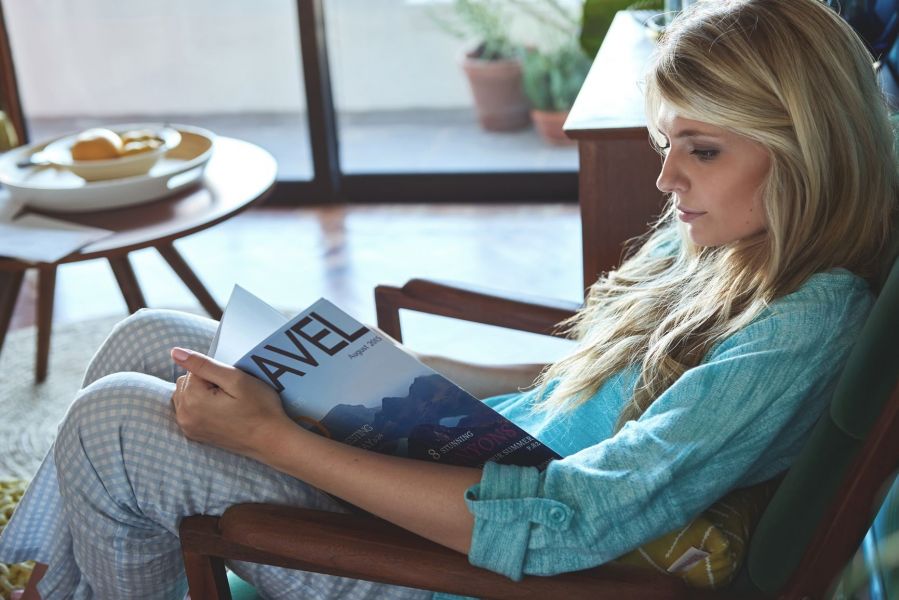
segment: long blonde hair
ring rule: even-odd
[[[687,370],[699,364],[710,348],[751,322],[772,300],[796,290],[812,274],[840,266],[864,277],[872,277],[888,239],[899,193],[891,132],[885,102],[877,85],[871,57],[854,31],[834,12],[816,0],[715,0],[699,3],[678,17],[666,31],[646,77],[646,112],[653,139],[658,137],[656,118],[661,101],[674,107],[682,117],[716,125],[762,144],[771,156],[771,167],[762,189],[768,228],[760,234],[719,247],[696,247],[674,218],[673,199],[637,251],[619,267],[592,285],[585,307],[565,325],[580,342],[573,353],[550,367],[537,382],[544,387],[536,408],[551,411],[568,410],[590,398],[616,371],[631,367],[639,369],[639,378],[632,397],[619,414],[616,430],[640,415]]]

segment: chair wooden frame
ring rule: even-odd
[[[465,556],[369,515],[343,515],[305,509],[245,503],[229,508],[222,517],[195,516],[184,519],[180,529],[192,600],[230,599],[224,573],[223,558],[241,560],[493,599],[555,598],[623,599],[740,598],[732,589],[715,592],[690,588],[677,579],[649,570],[614,564],[550,577],[525,577],[520,583],[470,565]],[[859,546],[882,496],[884,484],[899,464],[899,381],[857,456],[803,554],[799,566],[776,597],[786,599],[820,598]],[[554,325],[578,308],[572,303],[542,303],[532,298],[503,296],[432,281],[414,280],[402,287],[380,286],[375,290],[379,327],[400,341],[399,309],[408,309],[544,334],[561,335]]]
[[[466,556],[433,543],[400,528],[367,515],[338,515],[305,509],[246,504],[229,507],[221,517],[193,516],[182,520],[180,533],[192,600],[230,599],[223,559],[243,560],[457,594],[497,599],[589,598],[593,600],[770,597],[789,599],[822,598],[836,576],[855,553],[879,506],[884,486],[899,465],[899,373],[881,413],[847,467],[829,505],[808,536],[798,565],[776,591],[738,593],[733,588],[715,592],[690,588],[680,580],[655,571],[611,563],[593,569],[547,577],[526,576],[519,583],[469,564]],[[579,141],[581,171],[579,183],[584,288],[620,262],[623,242],[642,233],[662,207],[662,198],[652,184],[659,160],[647,144],[645,127],[624,128],[614,132],[594,131],[587,125],[567,132]],[[546,335],[563,336],[556,324],[573,315],[581,303],[509,295],[443,282],[415,279],[401,287],[379,286],[375,291],[378,326],[401,342],[400,310],[410,310]]]

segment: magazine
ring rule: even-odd
[[[317,433],[354,446],[383,453],[462,466],[481,467],[486,461],[542,468],[560,456],[519,427],[423,363],[389,337],[357,321],[323,298],[290,319],[239,286],[235,286],[208,354],[215,359],[233,365],[271,385],[280,394],[286,413],[298,424]]]
[[[30,213],[8,221],[0,220],[0,256],[8,257],[32,264],[43,263],[54,263],[95,241],[112,235],[113,231],[85,226],[41,215]]]

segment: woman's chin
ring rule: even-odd
[[[707,235],[703,235],[702,231],[693,226],[686,224],[685,227],[687,235],[694,245],[702,247],[717,245],[710,241]]]
[[[701,231],[697,231],[695,228],[687,226],[687,234],[690,240],[698,247],[715,247],[724,245],[733,240],[720,239],[715,236],[711,236],[706,233],[705,234]]]

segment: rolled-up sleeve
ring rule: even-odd
[[[866,313],[833,328],[827,323],[793,323],[787,328],[774,316],[759,320],[715,347],[700,365],[687,371],[649,407],[639,420],[628,422],[615,436],[549,465],[545,470],[487,463],[480,482],[466,491],[466,503],[475,520],[469,555],[470,562],[517,580],[524,574],[548,575],[597,566],[685,524],[728,491],[744,482],[747,472],[759,472],[761,463],[790,462],[825,406],[833,382]]]
[[[486,463],[482,481],[467,490],[466,501],[469,509],[475,518],[475,529],[469,554],[470,563],[490,569],[516,579],[520,578],[525,553],[528,548],[532,525],[539,525],[554,531],[563,532],[569,528],[573,512],[572,508],[564,503],[540,496],[542,480],[540,472],[534,467],[514,468],[511,474],[507,475],[503,466],[496,463]],[[498,547],[503,547],[504,552],[495,552]]]

